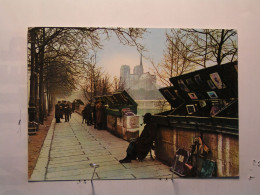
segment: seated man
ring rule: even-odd
[[[127,156],[123,159],[118,161],[121,163],[129,163],[137,158],[138,158],[139,161],[142,161],[146,156],[151,149],[153,145],[153,141],[155,140],[156,136],[156,127],[155,123],[152,122],[152,116],[150,113],[146,113],[144,116],[143,123],[146,124],[139,138],[138,138],[134,141],[130,142],[130,143],[127,149]]]

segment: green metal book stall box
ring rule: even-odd
[[[129,94],[125,91],[120,91],[113,93],[113,94],[100,97],[107,105],[106,111],[107,117],[107,129],[112,133],[126,140],[132,140],[130,139],[139,137],[139,116],[135,115],[137,114],[137,104]]]

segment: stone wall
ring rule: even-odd
[[[217,177],[238,176],[239,174],[239,152],[238,135],[227,133],[222,132],[221,128],[209,127],[208,131],[201,131],[194,127],[195,128],[186,128],[163,125],[159,125],[158,130],[158,134],[156,142],[156,148],[155,152],[158,159],[164,162],[169,165],[172,165],[173,159],[176,152],[179,148],[183,148],[190,151],[190,147],[193,143],[193,138],[200,136],[203,138],[204,143],[208,146],[211,152],[206,158],[216,162],[217,168]]]

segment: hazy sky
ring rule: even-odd
[[[108,41],[104,41],[103,44],[104,45],[103,50],[99,51],[97,55],[97,64],[104,67],[105,71],[109,73],[112,77],[117,75],[119,78],[120,73],[120,69],[121,65],[129,65],[132,73],[133,73],[133,67],[140,64],[140,55],[136,48],[137,47],[131,47],[126,45],[120,44],[119,40],[115,37],[113,37]],[[144,52],[143,56],[149,57],[153,59],[156,64],[161,61],[165,44],[165,29],[147,29],[151,33],[146,33],[142,42],[148,52]],[[151,63],[147,60],[143,58],[144,72],[149,71],[152,67]]]

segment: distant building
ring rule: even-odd
[[[122,65],[120,69],[120,88],[125,90],[129,92],[132,96],[133,95],[134,99],[157,99],[162,97],[160,94],[156,85],[156,75],[153,75],[148,72],[144,73],[143,65],[142,60],[142,56],[141,54],[140,61],[140,65],[135,66],[133,70],[133,74],[130,73],[130,66],[126,65]]]

